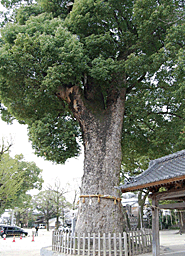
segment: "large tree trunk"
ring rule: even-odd
[[[71,90],[71,95],[65,92],[66,99],[71,102],[73,98],[73,112],[81,126],[83,135],[84,151],[84,174],[82,178],[81,195],[76,226],[75,231],[79,233],[88,232],[106,232],[122,232],[124,228],[123,209],[120,200],[119,202],[120,195],[119,191],[114,187],[119,185],[121,161],[122,157],[121,146],[121,137],[124,111],[125,91],[118,94],[107,108],[98,112],[95,107],[91,108],[85,104],[80,95],[76,92]],[[102,196],[112,196],[117,198],[118,200],[105,198]],[[60,95],[64,94],[63,90]],[[101,194],[101,198],[97,196]]]

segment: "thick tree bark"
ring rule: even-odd
[[[65,93],[68,103],[73,103],[73,112],[81,126],[83,135],[84,151],[84,174],[82,178],[81,194],[77,222],[75,231],[79,233],[88,232],[106,232],[122,232],[124,228],[123,210],[119,200],[110,199],[102,197],[92,197],[95,195],[120,197],[118,190],[114,187],[119,185],[121,160],[122,156],[121,151],[121,139],[124,110],[125,92],[119,93],[115,99],[108,108],[100,111],[96,111],[96,107],[91,108],[84,102],[79,94],[73,90],[70,89],[70,94],[62,92],[60,92],[60,96],[64,95]],[[92,195],[91,197],[82,197],[85,196],[89,196]]]

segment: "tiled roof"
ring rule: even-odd
[[[167,182],[183,179],[185,179],[185,150],[182,150],[164,157],[160,158],[150,161],[148,169],[138,176],[132,177],[123,185],[118,186],[122,191],[123,192],[131,190],[132,187],[134,191],[135,190],[150,187],[158,184],[162,184],[162,181]]]

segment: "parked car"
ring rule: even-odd
[[[3,226],[0,226],[0,233],[1,237],[3,233],[4,235],[4,230]]]
[[[67,226],[62,226],[58,228],[59,231],[66,232],[66,233],[71,232],[71,228]]]
[[[27,236],[28,234],[29,233],[25,231],[21,228],[16,226],[12,226],[8,225],[0,224],[0,233],[1,237],[4,237],[4,234],[6,234],[6,236],[18,236],[22,235],[23,236]]]
[[[44,224],[39,224],[39,229],[45,229],[46,227],[46,225]]]

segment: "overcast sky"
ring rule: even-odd
[[[26,125],[21,125],[16,121],[14,121],[13,125],[9,125],[5,122],[0,119],[0,146],[2,143],[2,138],[8,141],[12,140],[13,144],[11,148],[10,153],[12,157],[17,154],[23,154],[25,161],[34,161],[39,168],[43,170],[42,174],[44,181],[43,187],[45,188],[49,185],[47,184],[54,185],[56,178],[60,178],[61,186],[64,187],[68,182],[71,186],[72,191],[78,182],[79,186],[81,182],[81,178],[83,174],[83,153],[77,158],[72,158],[67,161],[64,165],[57,165],[45,160],[42,158],[35,155],[33,150],[31,146],[31,142],[28,141],[27,130]],[[73,192],[68,195],[70,201],[73,200]],[[36,194],[36,191],[32,192]]]

